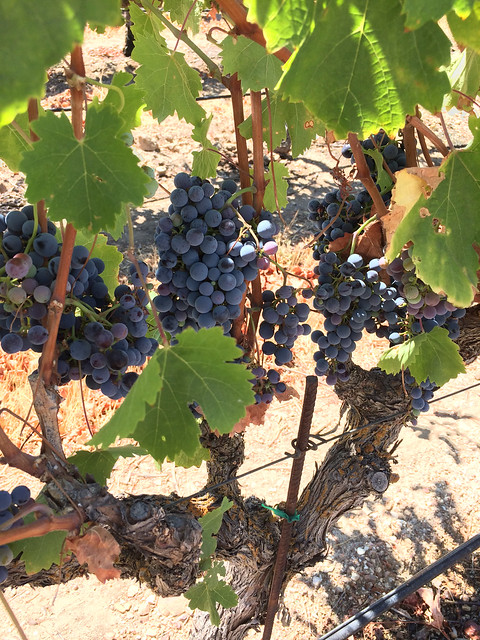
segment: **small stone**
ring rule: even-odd
[[[128,598],[132,598],[136,596],[138,594],[139,590],[139,585],[135,583],[133,584],[131,584],[127,592],[127,596]]]
[[[155,638],[156,637],[158,633],[158,629],[154,628],[149,628],[151,629],[147,629],[146,632],[145,631],[147,637],[151,637]]]
[[[150,152],[158,149],[158,147],[157,143],[153,140],[149,138],[142,136],[138,136],[138,138],[137,142],[139,147],[144,151]]]
[[[354,571],[350,574],[350,578],[354,581],[358,580],[360,576],[359,575],[356,571]]]
[[[357,554],[361,556],[365,555],[366,551],[366,549],[362,547],[358,547],[356,550]]]
[[[152,605],[154,605],[155,604],[157,599],[155,595],[154,594],[150,594],[147,598],[146,602]]]
[[[104,640],[115,640],[115,633],[113,632],[106,632],[104,635]]]
[[[147,602],[143,602],[140,606],[138,610],[138,615],[141,616],[146,616],[150,614],[152,606]]]
[[[312,578],[312,585],[314,588],[318,588],[320,585],[322,581],[322,577],[318,575],[314,575]]]
[[[123,614],[130,610],[131,606],[131,603],[129,603],[117,602],[114,606],[115,610],[122,614]]]
[[[157,168],[157,173],[158,177],[164,177],[167,173],[167,168],[163,165],[159,165]]]

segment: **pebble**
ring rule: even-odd
[[[322,577],[318,575],[314,575],[312,578],[312,585],[314,588],[318,588],[320,585],[322,581]]]
[[[140,148],[144,151],[154,151],[158,148],[156,142],[150,138],[142,136],[138,136],[137,143]]]
[[[115,610],[122,614],[123,614],[130,610],[131,606],[131,603],[129,603],[117,602],[114,606]]]
[[[138,610],[138,614],[141,616],[148,616],[151,610],[151,605],[147,602],[145,602],[141,604]]]
[[[159,165],[157,168],[157,173],[158,177],[163,177],[167,174],[167,170],[166,166],[162,165]]]
[[[358,547],[356,550],[357,554],[362,556],[366,553],[366,549],[362,547]]]

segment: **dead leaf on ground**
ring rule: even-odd
[[[120,547],[115,539],[109,531],[100,526],[93,526],[82,536],[78,536],[71,538],[67,538],[65,546],[67,551],[72,551],[76,556],[79,563],[82,564],[87,563],[89,571],[95,574],[98,579],[103,583],[110,579],[120,578],[121,573],[119,569],[115,568],[112,564],[118,559],[120,552]]]
[[[470,620],[465,623],[465,626],[463,632],[466,636],[472,640],[480,640],[480,625],[473,621],[474,620]]]
[[[445,624],[445,619],[440,608],[440,593],[438,590],[435,595],[433,589],[422,587],[415,592],[421,597],[430,609],[430,618],[429,624],[440,631],[444,630]]]

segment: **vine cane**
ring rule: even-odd
[[[315,404],[318,382],[317,376],[307,376],[301,417],[295,446],[296,454],[292,465],[285,509],[286,518],[282,523],[281,535],[278,547],[267,608],[264,631],[262,640],[270,640],[275,616],[278,608],[278,600],[281,590],[286,567],[292,531],[295,518],[299,490],[304,463],[305,454],[308,448],[309,435]]]

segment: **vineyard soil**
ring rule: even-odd
[[[417,426],[403,431],[396,470],[400,478],[380,500],[367,502],[363,509],[343,517],[330,533],[331,554],[326,560],[293,579],[287,589],[282,610],[286,628],[277,620],[272,638],[312,640],[480,530],[478,495],[480,491],[478,389],[473,389],[434,404],[428,414],[422,415]],[[30,640],[62,639],[79,640],[187,639],[191,613],[182,597],[161,600],[133,581],[122,580],[101,585],[94,577],[44,589],[18,588],[5,593]],[[284,235],[293,251],[283,250],[282,259],[302,264],[306,273],[311,265],[309,251],[303,248],[313,230],[305,215],[308,200],[326,192],[335,183],[329,171],[335,165],[323,140],[319,140],[299,159],[286,158],[291,173],[289,205],[284,215],[287,225]],[[281,403],[275,400],[263,426],[247,429],[247,457],[242,472],[281,456],[290,448],[299,420],[304,376],[311,373],[313,348],[309,340],[304,338],[292,368],[285,368],[284,380],[293,387],[294,395]],[[159,182],[169,191],[175,173],[190,168],[192,144],[188,136],[189,126],[169,117],[159,128],[147,114],[136,134],[135,147],[148,165],[155,169]],[[149,459],[136,458],[118,463],[111,481],[112,492],[137,494],[174,491],[184,496],[201,487],[205,476],[202,468],[193,474],[166,464],[160,471]],[[441,611],[461,638],[466,620],[480,620],[480,553],[433,582],[442,594]],[[116,70],[135,66],[121,54],[125,33],[110,29],[104,37],[89,34],[84,51],[88,76],[106,79]],[[428,624],[429,614],[402,606],[357,636],[365,638],[441,638]],[[285,499],[290,465],[287,461],[241,481],[244,495],[254,494],[272,506]],[[158,212],[167,208],[168,195],[160,188],[155,197],[147,201],[144,209],[135,212],[134,223],[138,256],[154,264],[154,251],[151,240]],[[223,155],[219,173],[235,177],[235,169],[225,158],[234,153],[228,101],[220,99],[203,102],[204,107],[221,115],[211,136]],[[0,359],[0,403],[15,395],[16,409],[22,416],[28,408],[27,386],[21,372],[11,379],[16,361]],[[333,431],[340,406],[331,388],[320,382],[313,431]],[[67,454],[75,451],[88,436],[78,388],[63,391],[76,397],[76,411],[64,428]],[[0,207],[2,211],[24,204],[22,178],[0,167]],[[103,402],[87,389],[84,399],[95,429],[106,421],[114,403]],[[374,366],[383,346],[379,339],[363,341],[354,358],[365,367]],[[467,374],[446,385],[439,396],[467,386],[480,379],[480,363],[469,364]],[[64,87],[59,69],[52,72],[46,107],[61,107]],[[1,468],[0,485],[10,488],[24,479],[20,472]],[[307,454],[304,483],[310,478],[316,462],[320,463],[327,447]],[[0,626],[4,640],[18,638],[4,610],[0,610]],[[468,140],[468,128],[462,123],[450,131],[454,144],[463,146]],[[224,88],[205,77],[205,95],[225,94]],[[208,24],[198,37],[214,56],[215,46],[204,42]],[[440,124],[432,116],[428,122],[442,136]],[[339,157],[341,145],[334,142],[330,151]],[[39,445],[31,439],[25,448],[32,452]],[[198,68],[197,60],[189,53],[189,62]],[[408,615],[419,623],[407,626]],[[127,250],[127,239],[122,237],[121,248]],[[251,630],[249,638],[260,637]]]

